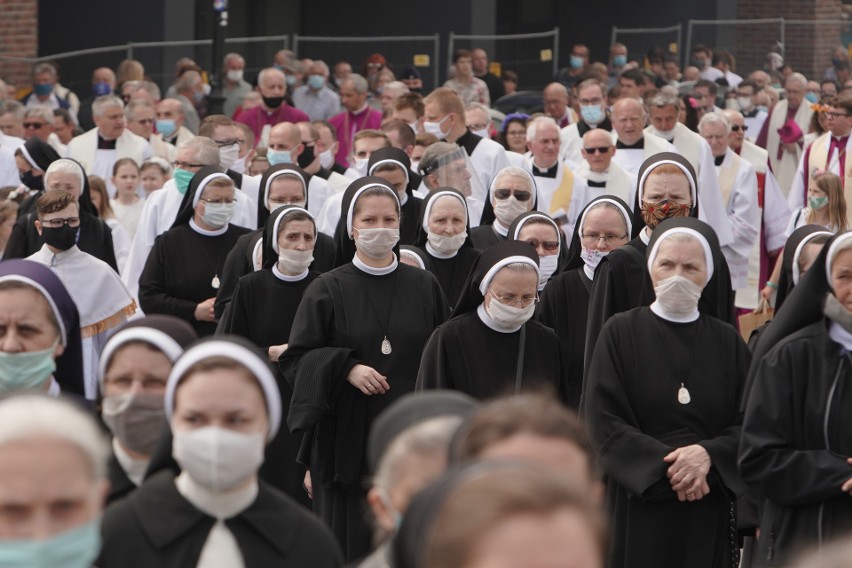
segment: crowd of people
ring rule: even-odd
[[[852,439],[843,410],[852,373],[852,170],[844,161],[852,130],[852,68],[846,48],[837,48],[826,73],[812,80],[769,53],[765,67],[740,77],[733,54],[696,44],[684,70],[675,56],[657,48],[639,56],[617,43],[600,63],[579,43],[571,48],[569,65],[542,89],[541,113],[501,112],[522,78],[509,71],[494,75],[484,50],[458,50],[445,86],[427,92],[415,66],[395,70],[382,54],[371,55],[357,74],[350,63],[302,59],[284,49],[252,77],[242,56],[230,52],[221,63],[222,97],[208,86],[208,73],[192,59],[178,60],[172,85],[157,85],[137,60],[93,71],[91,96],[83,99],[61,85],[55,64],[35,65],[30,89],[0,84],[0,565],[12,567],[298,567],[426,568],[831,567],[848,566],[852,517]],[[744,321],[771,305],[773,321],[754,330]]]

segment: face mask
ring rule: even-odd
[[[335,85],[338,87],[340,87],[344,80],[345,79],[335,77],[334,80]]]
[[[654,288],[657,302],[670,314],[675,315],[689,315],[695,311],[702,293],[702,288],[691,281],[681,276],[672,276],[661,281]]]
[[[157,119],[156,122],[156,128],[157,132],[161,134],[164,138],[168,138],[173,135],[177,128],[176,123],[174,119]]]
[[[210,490],[220,492],[234,488],[256,473],[264,459],[265,438],[262,433],[248,434],[217,427],[205,427],[187,431],[177,430],[173,432],[173,456],[181,468],[197,483]]]
[[[384,259],[388,255],[399,240],[399,229],[385,228],[375,228],[371,229],[353,229],[358,233],[354,240],[358,250],[370,258],[376,260]]]
[[[570,66],[574,69],[579,69],[583,67],[584,63],[584,58],[579,56],[572,55],[570,58]]]
[[[359,177],[363,177],[367,175],[367,169],[369,161],[369,158],[356,158],[353,168],[359,175]]]
[[[296,250],[281,249],[279,252],[279,262],[291,272],[300,274],[306,270],[313,262],[314,258],[311,250],[300,251]]]
[[[191,181],[195,174],[191,172],[179,168],[174,170],[173,176],[176,186],[178,190],[181,194],[185,194],[189,186],[190,181]]]
[[[0,566],[7,568],[52,568],[56,567],[69,568],[90,568],[98,555],[101,545],[99,519],[97,518],[83,525],[43,540],[0,540]]]
[[[823,196],[821,197],[808,197],[808,206],[813,210],[818,210],[823,208],[828,205],[828,196]]]
[[[419,160],[415,161],[411,161],[411,170],[414,172],[418,172],[419,170]]]
[[[238,83],[242,81],[244,74],[244,70],[229,70],[226,75],[227,79],[231,82]]]
[[[594,271],[602,260],[609,252],[603,252],[596,249],[588,249],[582,246],[580,255],[585,265]]]
[[[245,173],[246,169],[246,165],[245,161],[247,156],[241,158],[237,158],[234,162],[230,167],[230,170],[239,174]]]
[[[193,100],[194,103],[198,103],[202,102],[205,96],[205,95],[204,91],[195,91],[192,96]]]
[[[697,59],[692,59],[692,64],[700,70],[703,70],[707,64],[706,60],[702,58],[695,58]]]
[[[806,100],[812,104],[814,104],[818,102],[819,98],[817,94],[813,92],[807,92],[804,97]]]
[[[764,105],[759,105],[755,108],[759,111],[757,112],[768,112],[768,107]]]
[[[505,305],[492,296],[490,303],[486,306],[485,311],[494,322],[500,327],[507,330],[515,330],[527,322],[533,315],[535,308],[535,302],[524,308],[517,308],[513,306]]]
[[[613,58],[613,62],[614,66],[619,67],[623,67],[627,62],[627,56],[625,55],[617,55]]]
[[[58,338],[49,349],[38,351],[11,353],[0,352],[0,391],[6,392],[25,389],[39,389],[43,384],[56,370],[56,364],[54,358],[54,351],[59,342]]]
[[[671,141],[674,137],[674,129],[666,131],[657,129],[655,127],[654,131],[655,130],[657,134],[665,139]]]
[[[691,208],[691,204],[684,205],[675,203],[668,200],[663,200],[655,203],[651,203],[643,200],[641,208],[641,215],[646,225],[652,229],[656,228],[662,220],[675,217],[684,217],[688,215]]]
[[[205,213],[201,216],[204,223],[216,229],[224,227],[231,219],[235,210],[236,202],[228,203],[205,203]]]
[[[441,128],[441,124],[451,115],[447,114],[444,118],[437,122],[429,122],[427,121],[423,123],[423,127],[425,132],[435,135],[440,141],[446,138],[447,134]]]
[[[420,122],[416,121],[411,123],[407,123],[412,130],[413,130],[415,134],[419,134],[420,132],[420,128],[419,123]]]
[[[325,170],[331,169],[335,162],[335,158],[332,152],[331,148],[330,148],[320,153],[319,157],[320,159],[320,166]]]
[[[307,84],[311,89],[315,90],[319,90],[325,85],[325,80],[324,76],[320,75],[310,75],[307,80]]]
[[[592,125],[596,125],[602,122],[605,117],[603,110],[599,105],[580,106],[581,116],[586,123]]]
[[[527,202],[518,201],[513,195],[507,199],[499,200],[495,199],[494,212],[497,219],[501,224],[507,227],[520,215],[527,211]]]
[[[34,86],[34,91],[36,95],[41,96],[47,96],[51,94],[53,90],[53,84],[38,84]]]
[[[97,97],[108,95],[111,93],[111,88],[109,83],[105,82],[98,82],[93,85],[93,94]]]
[[[42,235],[46,244],[61,251],[66,251],[76,244],[79,228],[73,228],[67,225],[57,228],[42,226]]]
[[[229,170],[238,158],[239,150],[239,145],[234,144],[232,145],[219,148],[220,163],[219,164],[223,170]]]
[[[742,111],[748,111],[752,109],[754,105],[751,97],[737,97],[737,103],[739,107]]]
[[[290,150],[277,150],[267,149],[267,159],[270,165],[273,166],[279,164],[287,164],[292,163],[292,156]]]
[[[294,86],[296,83],[296,77],[292,75],[286,75],[285,78],[286,84],[290,87]]]
[[[543,289],[546,284],[556,270],[558,262],[558,255],[546,255],[540,257],[539,290]]]
[[[482,130],[471,131],[473,132],[473,134],[477,135],[485,139],[490,139],[490,132],[487,128]]]
[[[29,170],[20,175],[21,182],[30,189],[35,190],[44,190],[43,180],[42,176],[34,176],[32,170]]]
[[[165,423],[165,417],[162,394],[125,393],[117,395],[108,396],[103,399],[102,412],[103,419],[110,430],[123,446],[132,451],[149,457],[154,451],[159,441],[161,432]]]
[[[276,109],[281,106],[284,100],[284,96],[274,97],[270,97],[262,96],[263,102],[265,106],[272,109]]]
[[[313,163],[314,159],[315,159],[314,146],[305,145],[302,153],[298,156],[297,161],[299,167],[303,169],[306,168]]]
[[[432,248],[439,253],[447,255],[456,253],[464,243],[467,237],[467,233],[466,230],[458,234],[451,236],[440,235],[428,230],[427,237],[428,241]]]

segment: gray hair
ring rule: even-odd
[[[274,75],[278,74],[283,78],[285,77],[284,73],[280,70],[276,68],[272,67],[268,67],[263,69],[259,72],[257,81],[258,83],[258,87],[262,87],[264,82],[270,75]]]
[[[534,140],[538,129],[538,125],[552,125],[556,127],[557,131],[561,131],[557,122],[552,118],[548,116],[539,116],[528,123],[526,137],[528,141]]]
[[[15,119],[19,121],[24,118],[25,109],[24,105],[17,101],[12,100],[8,100],[3,102],[1,114],[13,114]]]
[[[106,109],[110,107],[116,106],[123,110],[125,105],[122,99],[115,95],[105,95],[95,99],[92,105],[92,113],[94,117],[98,117],[102,116]]]
[[[676,95],[662,91],[655,94],[651,99],[648,106],[655,108],[663,108],[667,106],[674,106],[677,111],[679,109],[680,101]]]
[[[161,91],[159,87],[155,82],[143,80],[137,82],[138,84],[134,90],[134,91],[143,90],[147,93],[150,98],[155,102],[159,101],[161,98]]]
[[[343,82],[351,82],[355,91],[361,94],[367,93],[368,89],[368,84],[366,79],[360,74],[353,73]]]
[[[57,79],[57,71],[55,67],[49,63],[44,62],[34,65],[32,72],[32,77],[39,74],[48,73],[52,79]]]
[[[223,59],[223,66],[226,66],[230,60],[234,59],[238,59],[242,60],[245,65],[245,60],[243,56],[239,54],[234,52],[229,52],[231,53],[226,54]]]
[[[701,132],[704,125],[716,125],[721,124],[725,127],[726,133],[731,133],[732,124],[729,118],[722,113],[716,112],[711,112],[703,115],[698,125],[699,132]]]
[[[785,85],[791,81],[799,81],[803,88],[807,87],[807,78],[802,74],[797,72],[793,72],[785,81]]]
[[[486,117],[490,119],[491,116],[489,107],[481,103],[477,102],[471,102],[465,107],[465,111],[472,110],[480,110],[485,113]]]
[[[63,441],[77,448],[83,455],[90,468],[93,480],[101,480],[106,478],[109,449],[106,436],[91,417],[75,406],[64,400],[36,394],[23,394],[8,398],[0,402],[0,446],[16,442],[23,442],[45,437]]]
[[[311,67],[320,67],[324,76],[327,77],[331,74],[328,65],[322,60],[314,60]]]
[[[125,108],[124,112],[126,120],[134,120],[135,111],[140,108],[148,108],[153,110],[154,108],[153,104],[146,100],[132,100]]]
[[[383,88],[386,90],[390,90],[397,91],[401,94],[409,92],[409,88],[405,84],[400,81],[395,80],[385,84]]]
[[[218,166],[220,158],[217,144],[210,138],[202,136],[197,136],[178,145],[178,150],[183,149],[189,149],[194,152],[195,161],[206,166]]]
[[[193,70],[188,70],[181,75],[175,82],[174,86],[177,93],[186,92],[184,91],[192,90],[197,82],[201,81],[201,74]]]
[[[45,120],[47,124],[52,125],[54,117],[53,110],[45,105],[37,105],[26,109],[24,114],[24,118],[29,117],[39,117]]]
[[[531,178],[531,174],[524,169],[514,166],[510,166],[504,168],[499,171],[492,182],[492,186],[496,187],[504,177],[513,177],[523,179],[527,190],[534,194],[536,189]]]
[[[80,185],[81,192],[85,185],[85,173],[82,167],[76,162],[70,159],[63,158],[52,162],[45,172],[43,178],[44,186],[48,188],[49,182],[49,177],[54,173],[67,173],[77,175]]]

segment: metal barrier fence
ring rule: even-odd
[[[407,67],[415,67],[419,71],[425,88],[430,89],[439,86],[440,76],[440,35],[408,36],[343,37],[305,36],[293,34],[293,49],[300,58],[323,59],[330,67],[339,61],[347,61],[352,64],[353,72],[365,74],[362,64],[371,54],[380,53],[386,58],[391,69],[397,73]]]
[[[653,28],[620,28],[613,25],[611,37],[611,45],[617,42],[621,42],[628,46],[629,52],[636,55],[648,53],[651,49],[661,47],[669,53],[679,54],[682,43],[682,23],[673,26]],[[630,36],[629,40],[622,36]]]
[[[496,35],[465,35],[450,33],[447,50],[447,70],[452,64],[453,55],[456,49],[482,47],[488,44],[489,59],[493,62],[499,62],[502,70],[513,70],[519,75],[519,83],[525,88],[542,88],[552,81],[559,71],[559,28],[555,27],[551,31],[535,33]]]
[[[690,20],[687,27],[686,42],[684,48],[684,67],[691,64],[689,60],[691,48],[698,44],[703,44],[716,50],[726,50],[735,55],[738,69],[742,71],[764,68],[767,53],[774,51],[783,54],[786,41],[786,21],[782,18],[766,18],[762,19],[718,20]]]

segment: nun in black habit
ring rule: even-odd
[[[545,213],[537,211],[529,211],[518,216],[509,227],[508,240],[525,242],[533,246],[539,256],[540,265],[538,291],[542,291],[549,280],[562,271],[567,263],[568,255],[568,247],[564,241],[563,234],[554,220]]]
[[[562,382],[564,377],[558,340],[554,332],[532,318],[538,298],[537,289],[539,276],[538,255],[529,244],[515,241],[506,241],[494,245],[480,255],[473,267],[464,288],[462,296],[449,321],[436,329],[424,350],[417,379],[417,390],[438,389],[457,390],[480,400],[522,391],[549,388],[557,392],[563,401],[567,400],[567,386]]]
[[[105,222],[100,219],[91,201],[87,175],[82,165],[76,161],[68,158],[63,158],[52,163],[45,174],[46,191],[50,190],[53,184],[51,180],[54,173],[71,174],[65,182],[57,185],[56,189],[65,189],[77,197],[80,209],[80,225],[76,245],[83,251],[105,262],[118,272],[112,238],[112,231]],[[36,212],[19,216],[10,235],[3,259],[20,258],[28,257],[41,249],[44,243],[43,237],[39,234],[35,226]]]
[[[238,281],[241,277],[261,269],[264,265],[263,260],[259,260],[265,247],[263,240],[270,213],[285,205],[294,205],[307,209],[309,196],[308,188],[311,176],[293,164],[280,164],[271,167],[264,172],[260,182],[261,193],[257,205],[258,229],[241,236],[226,258],[220,285],[214,306],[214,312],[217,319],[222,321],[227,307],[231,300]],[[320,273],[334,268],[334,241],[329,236],[318,233],[313,251],[314,261],[311,266],[311,270]],[[289,189],[273,182],[277,180],[290,179],[300,183],[302,191],[300,196],[287,195]]]
[[[106,509],[102,524],[103,545],[96,565],[102,568],[182,568],[198,566],[293,567],[337,568],[343,565],[339,550],[329,530],[307,510],[257,477],[265,446],[274,437],[281,424],[281,398],[266,360],[248,341],[228,335],[199,341],[185,352],[171,370],[165,392],[164,410],[174,437],[172,452],[182,471],[163,470],[148,479],[135,493]]]
[[[472,229],[471,236],[474,247],[481,250],[485,250],[491,246],[508,238],[508,229],[516,218],[522,213],[537,210],[537,190],[534,178],[530,173],[520,167],[510,166],[500,170],[494,178],[489,188],[487,199],[483,209],[480,225]]]
[[[294,390],[288,422],[293,433],[305,434],[301,462],[309,466],[313,489],[313,507],[336,534],[348,562],[369,552],[369,529],[364,520],[364,490],[361,479],[367,471],[364,457],[367,434],[374,419],[397,398],[414,390],[420,356],[432,331],[446,319],[447,307],[439,283],[431,273],[398,262],[396,253],[399,236],[399,203],[397,195],[382,179],[368,176],[354,181],[344,193],[342,221],[347,242],[338,247],[338,254],[353,253],[341,267],[320,275],[308,287],[297,310],[291,331],[289,346],[278,361],[283,374]]]
[[[241,235],[247,234],[249,230],[229,223],[234,210],[235,189],[232,180],[213,166],[205,166],[194,175],[182,203],[180,212],[171,228],[156,239],[139,280],[139,299],[142,310],[149,314],[157,313],[173,315],[189,322],[200,337],[212,335],[216,329],[213,305],[223,272],[225,259]]]
[[[750,354],[735,328],[697,310],[702,287],[709,283],[719,260],[724,258],[712,229],[701,221],[686,217],[666,220],[655,230],[648,245],[647,265],[657,297],[650,307],[640,307],[614,316],[606,322],[590,363],[585,396],[585,418],[607,477],[607,498],[612,527],[608,566],[621,568],[653,566],[659,568],[738,566],[739,550],[736,528],[736,498],[745,491],[737,469],[736,454],[741,428],[741,399]]]
[[[393,147],[384,147],[376,150],[371,153],[368,163],[367,175],[383,178],[397,193],[401,206],[400,245],[411,245],[416,244],[419,231],[418,221],[421,217],[422,199],[414,195],[414,191],[418,189],[421,180],[420,176],[411,171],[411,164],[409,156],[401,149]]]
[[[815,262],[792,292],[757,344],[750,374],[751,388],[747,398],[739,456],[740,469],[744,478],[763,500],[760,525],[759,566],[786,566],[801,549],[824,544],[852,531],[852,466],[849,461],[852,451],[852,390],[850,380],[852,376],[852,317],[850,295],[852,276],[852,233],[848,232],[836,236],[826,244]]]
[[[575,227],[565,270],[554,276],[547,284],[542,292],[538,320],[555,331],[559,341],[568,389],[568,406],[575,410],[579,407],[582,385],[585,353],[586,331],[589,297],[598,263],[613,250],[626,243],[631,233],[631,216],[627,206],[619,197],[604,195],[593,199],[583,210]],[[584,237],[588,219],[589,231],[599,239]]]
[[[431,271],[437,277],[451,310],[459,299],[469,272],[480,252],[473,245],[469,235],[470,231],[467,202],[461,193],[451,188],[438,188],[429,192],[423,201],[420,218],[417,226],[418,232],[416,243],[427,258],[424,268]]]
[[[20,175],[21,183],[29,189],[29,194],[21,203],[17,213],[18,218],[35,212],[36,201],[44,193],[44,175],[51,163],[60,159],[60,156],[52,146],[32,135],[22,146],[14,151],[18,169],[25,171]]]
[[[640,167],[633,213],[632,232],[634,239],[600,260],[590,295],[586,339],[584,376],[588,374],[588,365],[602,327],[612,315],[637,307],[650,305],[655,299],[645,260],[649,240],[657,226],[665,219],[675,217],[698,217],[699,190],[694,169],[687,159],[676,153],[662,152],[648,158]],[[709,283],[704,287],[698,310],[728,323],[734,324],[734,299],[728,267],[724,259],[719,260]],[[689,185],[683,184],[684,177]],[[713,240],[718,241],[714,234]]]

